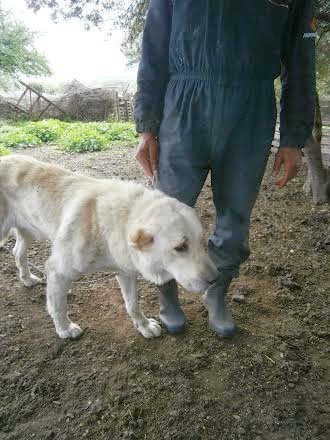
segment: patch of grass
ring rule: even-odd
[[[2,156],[7,155],[11,153],[10,150],[9,150],[5,148],[0,145],[0,156]]]
[[[99,151],[114,146],[132,146],[136,144],[137,140],[137,135],[133,124],[121,122],[91,122],[87,123],[79,122],[63,122],[58,120],[51,119],[35,122],[21,122],[12,124],[4,123],[0,124],[0,146],[5,147],[17,148],[31,145],[50,144],[54,144],[65,151],[86,152]]]

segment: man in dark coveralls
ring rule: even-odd
[[[281,189],[296,174],[301,156],[301,149],[312,132],[315,94],[315,25],[311,0],[151,0],[144,29],[141,60],[138,73],[135,115],[137,131],[141,134],[137,157],[149,177],[158,168],[158,189],[193,207],[209,172],[210,172],[216,216],[214,230],[208,242],[208,252],[219,271],[219,276],[202,297],[208,311],[210,328],[221,336],[233,336],[236,328],[229,310],[226,306],[225,296],[232,279],[238,275],[240,264],[249,257],[249,237],[250,215],[256,199],[269,155],[276,121],[276,106],[273,80],[281,74],[282,88],[280,122],[280,148],[275,158],[274,176],[283,168],[283,177],[276,182]],[[175,280],[159,287],[160,321],[171,334],[183,331],[185,326],[185,315],[179,304]]]

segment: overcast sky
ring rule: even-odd
[[[113,29],[110,36],[104,31],[95,30],[86,31],[79,20],[73,20],[56,24],[52,22],[48,11],[41,11],[35,14],[27,8],[24,0],[1,0],[3,7],[12,12],[14,16],[22,21],[31,29],[39,33],[35,41],[36,48],[47,56],[53,73],[52,82],[71,80],[75,78],[85,83],[96,82],[109,79],[126,81],[136,79],[136,68],[128,68],[124,57],[120,50],[121,41],[123,36],[121,31]]]

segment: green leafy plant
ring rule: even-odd
[[[33,122],[20,122],[12,124],[3,121],[0,125],[0,146],[13,148],[44,144],[54,144],[65,151],[82,152],[88,152],[97,151],[114,146],[132,146],[136,144],[137,135],[133,124],[128,122],[124,123],[120,122],[91,122],[87,123],[79,122],[65,122],[54,119]]]
[[[13,130],[7,131],[0,133],[0,146],[5,147],[3,148],[10,147],[16,147],[16,148],[29,146],[41,144],[42,142],[38,137],[31,133],[25,130],[23,130],[19,127],[13,127]]]
[[[106,143],[106,139],[96,130],[83,124],[72,124],[63,134],[59,140],[59,147],[67,151],[83,152],[87,152],[100,151],[104,147]]]
[[[9,150],[5,148],[0,145],[0,156],[2,156],[10,154],[10,150]]]
[[[105,143],[104,139],[103,139],[95,133],[91,135],[81,134],[77,134],[73,135],[71,132],[71,135],[66,134],[62,139],[61,147],[66,151],[84,152],[88,152],[99,151],[101,150]]]
[[[39,138],[42,142],[47,143],[53,143],[59,139],[66,127],[66,123],[58,120],[48,119],[50,120],[44,120],[36,122],[31,122],[27,124],[25,128],[27,132],[34,135]]]
[[[126,122],[105,122],[107,123],[100,122],[95,123],[90,123],[90,126],[99,132],[111,145],[120,144],[130,145],[136,142],[137,135],[133,124]]]

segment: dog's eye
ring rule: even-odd
[[[184,242],[174,248],[176,252],[183,253],[181,252],[186,252],[188,250],[188,246],[186,242]]]

